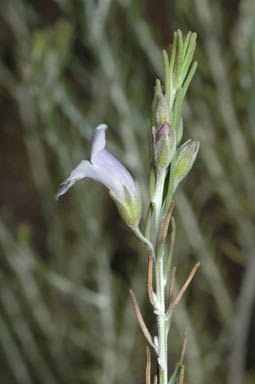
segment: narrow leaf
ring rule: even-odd
[[[184,62],[187,51],[190,40],[191,35],[192,35],[191,31],[189,31],[185,38],[183,46],[183,60]]]
[[[182,86],[182,84],[189,70],[189,68],[193,58],[196,46],[196,41],[197,35],[196,33],[192,33],[187,50],[186,55],[182,64],[181,73],[179,80],[179,86]]]
[[[179,29],[177,32],[177,56],[175,72],[174,89],[176,91],[178,87],[179,79],[179,78],[181,74],[182,67],[183,49],[183,40],[182,33]]]
[[[165,267],[164,274],[165,279],[167,279],[170,270],[172,259],[172,258],[174,247],[175,240],[176,230],[175,220],[173,216],[172,215],[171,222],[171,229],[170,242],[168,255]]]
[[[175,204],[174,201],[172,201],[165,217],[163,223],[160,235],[160,237],[159,241],[161,244],[165,242],[168,232],[169,225],[172,215],[172,214],[174,207]]]
[[[146,384],[151,384],[151,356],[149,347],[146,346]]]
[[[129,291],[134,309],[140,326],[145,337],[151,346],[155,349],[155,347],[151,336],[146,326],[140,311],[135,295],[131,288]]]
[[[197,262],[190,273],[186,281],[180,291],[173,303],[171,304],[171,308],[175,308],[176,306],[180,301],[184,293],[188,287],[195,274],[197,270],[200,265],[200,262]]]
[[[156,82],[156,84],[154,88],[154,96],[152,104],[152,122],[154,127],[156,127],[156,111],[158,103],[159,96],[161,91],[161,84],[159,79],[157,79]]]
[[[170,379],[168,384],[177,384],[178,376],[179,373],[181,368],[181,364],[179,363],[178,362],[173,373]]]
[[[185,366],[183,365],[182,364],[179,376],[178,384],[183,384],[184,382],[184,380]]]
[[[169,58],[167,53],[166,50],[163,50],[162,54],[163,54],[164,71],[165,79],[165,92],[169,102],[170,102],[170,85],[169,68]]]

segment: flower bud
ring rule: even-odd
[[[163,169],[168,167],[171,162],[172,159],[176,149],[176,135],[175,131],[173,131],[168,123],[164,123],[158,131],[155,136],[155,141],[154,145],[155,153],[155,162],[157,167],[163,168]]]
[[[163,93],[161,90],[159,97],[157,106],[156,111],[156,121],[158,125],[158,126],[162,126],[165,122],[166,123],[170,124],[172,119],[172,113],[170,107],[169,102],[167,98]]]
[[[115,195],[110,192],[111,197],[112,197],[116,204],[120,214],[122,218],[129,227],[134,228],[139,222],[141,218],[142,212],[142,206],[141,199],[140,190],[137,183],[136,184],[136,189],[135,194],[133,197],[130,193],[126,187],[124,187],[125,197],[125,201],[123,202],[118,199]]]
[[[199,146],[199,142],[190,139],[179,148],[177,155],[174,184],[174,189],[175,191],[178,185],[189,172],[191,169],[196,158],[198,152]]]

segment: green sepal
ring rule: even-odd
[[[128,226],[132,228],[138,225],[139,222],[141,218],[142,212],[142,206],[140,192],[137,182],[136,184],[136,191],[135,198],[133,198],[126,187],[124,187],[125,195],[125,203],[121,202],[110,190],[110,194],[116,204],[120,214],[122,218]]]
[[[184,179],[191,169],[193,165],[196,158],[199,147],[199,142],[190,139],[182,145],[179,149],[177,153],[177,157],[175,170],[174,183],[174,192],[180,182]]]

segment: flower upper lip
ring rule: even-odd
[[[107,128],[107,124],[100,124],[94,131],[92,139],[90,161],[86,160],[82,160],[78,166],[74,169],[66,180],[62,184],[56,195],[56,199],[63,194],[78,180],[83,179],[95,180],[106,186],[113,195],[120,201],[124,203],[125,201],[125,188],[127,189],[131,196],[135,198],[136,190],[135,182],[128,170],[123,166],[119,160],[115,158],[112,154],[105,149],[106,141],[105,136],[105,132]]]

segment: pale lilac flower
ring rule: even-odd
[[[112,198],[114,199],[123,218],[130,226],[136,225],[139,221],[141,216],[141,201],[138,187],[128,170],[110,153],[105,148],[106,141],[105,138],[105,132],[107,128],[107,124],[100,124],[94,131],[92,140],[90,160],[84,160],[72,171],[70,175],[62,184],[56,195],[56,199],[63,194],[77,181],[82,179],[93,180],[97,181],[107,187]]]

